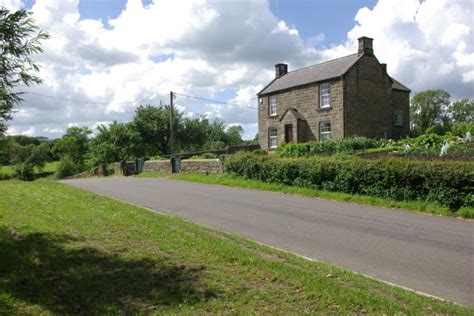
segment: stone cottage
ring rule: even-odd
[[[386,64],[379,63],[373,52],[373,39],[361,36],[358,40],[358,53],[289,72],[286,64],[275,64],[275,78],[258,94],[259,104],[258,118],[259,128],[259,140],[262,148],[271,149],[284,142],[305,142],[354,136],[363,136],[373,138],[399,138],[409,133],[409,107],[410,89],[388,75],[386,69]]]

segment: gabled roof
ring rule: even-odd
[[[294,108],[288,108],[281,117],[280,119],[280,123],[282,121],[288,112],[292,113],[295,117],[296,119],[306,121],[306,118]]]
[[[411,90],[407,87],[405,86],[401,83],[393,78],[391,78],[393,82],[392,85],[392,89],[404,91],[411,92]]]
[[[347,72],[359,59],[363,54],[354,54],[339,58],[289,72],[281,77],[275,79],[261,91],[257,95],[261,95],[311,83],[325,80],[341,76]]]

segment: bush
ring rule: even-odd
[[[275,151],[275,155],[279,157],[301,157],[308,156],[310,152],[310,149],[308,144],[296,143],[286,143],[288,144],[283,144],[277,147]]]
[[[267,155],[267,151],[263,149],[259,149],[261,148],[257,149],[256,149],[251,152],[255,155]]]
[[[30,163],[24,162],[22,162],[15,165],[14,173],[14,177],[24,181],[29,181],[34,180],[35,176],[34,169],[34,165]]]
[[[204,153],[200,155],[195,155],[189,158],[190,159],[219,159],[219,155],[214,153]]]
[[[311,155],[331,155],[337,153],[346,153],[380,147],[383,145],[382,141],[364,137],[351,137],[334,140],[326,140],[314,143],[311,148]]]
[[[61,159],[59,164],[55,173],[55,178],[60,179],[70,176],[71,176],[82,171],[82,166],[79,166],[73,162],[70,158],[66,156]]]
[[[296,159],[259,156],[244,153],[228,156],[225,162],[225,171],[245,178],[288,185],[295,185],[318,189],[343,192],[351,194],[355,193],[399,200],[413,200],[420,199],[448,206],[454,210],[462,206],[474,206],[474,197],[472,192],[474,185],[474,164],[461,162],[426,162],[410,161],[399,159],[389,159],[374,161],[369,161],[358,159],[337,159],[325,157],[300,158]]]

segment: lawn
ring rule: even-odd
[[[56,171],[59,164],[59,161],[54,161],[52,162],[47,162],[42,170],[40,170],[37,168],[35,168],[35,173],[53,173]],[[11,176],[14,172],[14,166],[12,165],[8,165],[4,166],[0,166],[0,174],[3,174]]]
[[[14,180],[0,182],[0,306],[0,314],[108,314],[157,313],[202,314],[217,313],[240,314],[353,314],[357,313],[388,314],[474,314],[473,309],[432,299],[324,264],[307,260],[219,231],[208,229],[174,217],[167,216],[48,180],[22,182]]]

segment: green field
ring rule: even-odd
[[[219,231],[208,229],[174,217],[166,216],[48,180],[38,180],[33,182],[0,181],[0,314],[130,314],[134,313],[153,314],[157,313],[198,314],[226,313],[231,314],[358,314],[362,313],[381,314],[474,314],[473,309],[435,300],[324,264],[307,260]]]
[[[53,173],[56,171],[59,164],[59,161],[55,161],[51,162],[47,162],[42,170],[40,170],[37,168],[35,168],[35,172],[38,173]],[[4,174],[10,176],[14,174],[14,166],[10,165],[6,165],[8,166],[0,166],[0,174]]]

